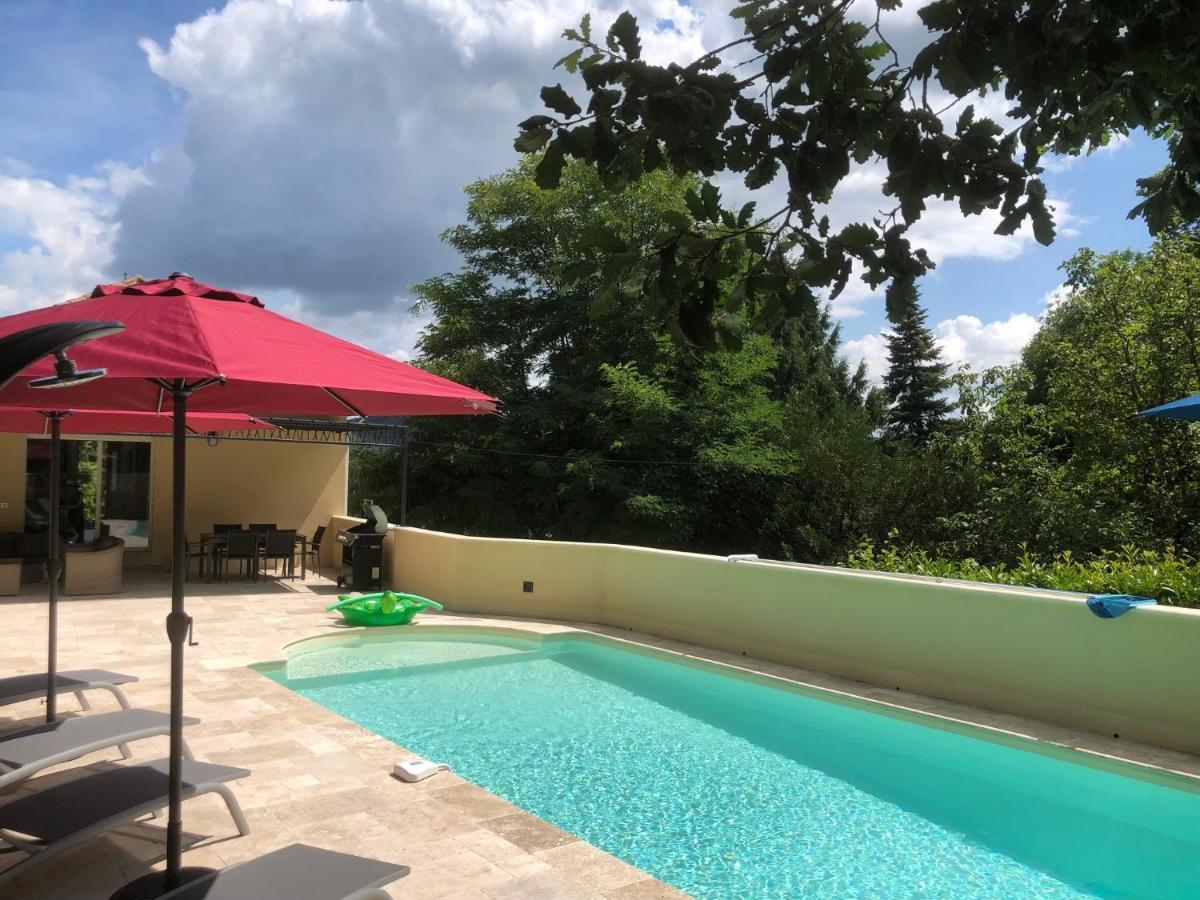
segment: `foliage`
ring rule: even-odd
[[[1161,604],[1191,606],[1200,605],[1200,560],[1177,556],[1171,546],[1162,552],[1125,546],[1082,561],[1067,551],[1048,557],[1038,557],[1026,552],[1011,566],[1005,564],[985,565],[969,557],[957,560],[934,557],[921,548],[888,544],[878,549],[870,541],[863,541],[842,563],[850,568],[1033,587],[1093,594],[1125,594],[1155,599]]]
[[[1028,220],[1043,245],[1054,239],[1054,225],[1040,173],[1045,153],[1077,155],[1138,127],[1169,142],[1168,167],[1139,181],[1144,200],[1129,213],[1144,218],[1153,232],[1200,219],[1200,114],[1194,101],[1200,70],[1200,22],[1191,3],[1173,0],[1138,3],[1110,0],[970,3],[936,0],[918,9],[930,40],[908,60],[885,37],[884,13],[897,9],[901,0],[876,0],[872,16],[851,0],[748,0],[732,9],[745,35],[683,64],[653,65],[642,59],[638,21],[625,11],[602,36],[592,33],[590,15],[564,36],[576,45],[558,64],[582,79],[588,97],[581,104],[559,84],[541,90],[548,113],[523,120],[515,146],[521,152],[542,151],[535,178],[545,188],[558,186],[566,159],[585,160],[614,191],[653,171],[712,177],[723,172],[739,173],[750,192],[786,185],[786,203],[763,214],[752,205],[726,210],[711,179],[688,190],[686,207],[666,217],[649,245],[596,233],[577,272],[600,275],[602,303],[619,293],[640,299],[652,314],[674,323],[683,337],[697,346],[734,345],[746,323],[766,323],[814,304],[817,292],[830,287],[836,297],[858,265],[872,287],[891,280],[910,284],[933,266],[923,250],[910,246],[907,234],[933,197],[956,201],[964,214],[1000,211],[999,233],[1012,233]],[[864,164],[887,169],[883,189],[895,206],[872,220],[834,228],[823,210],[841,181]],[[1002,91],[1010,107],[1004,125],[980,114],[971,100]]]
[[[888,402],[887,431],[892,440],[920,445],[925,443],[943,426],[954,405],[945,395],[952,384],[948,375],[949,366],[942,359],[933,335],[926,325],[926,314],[920,305],[919,294],[915,285],[894,285],[888,292],[889,317],[896,324],[887,338],[889,368],[884,380],[884,392]]]
[[[423,365],[505,399],[502,417],[422,421],[411,455],[411,521],[431,527],[481,534],[586,540],[609,540],[702,550],[734,546],[768,554],[843,551],[861,532],[845,533],[835,547],[791,534],[796,528],[819,534],[822,525],[801,507],[781,510],[779,497],[795,497],[806,477],[824,477],[817,448],[799,429],[850,420],[864,438],[871,431],[868,408],[877,406],[861,368],[852,371],[838,352],[840,338],[825,312],[815,308],[768,331],[747,331],[741,349],[720,354],[697,354],[685,349],[638,302],[617,293],[598,305],[591,298],[603,288],[599,276],[576,277],[572,268],[581,248],[603,231],[630,244],[649,245],[663,217],[684,208],[695,181],[658,171],[617,194],[609,193],[593,170],[580,164],[567,167],[558,190],[542,191],[535,184],[535,161],[527,160],[518,169],[469,186],[468,221],[444,236],[465,258],[460,271],[430,279],[416,288],[422,307],[437,316],[418,342]],[[390,510],[398,506],[398,460],[395,452],[355,452],[354,492],[370,495]]]
[[[1135,415],[1139,410],[1200,391],[1200,361],[1196,358],[1200,326],[1200,259],[1190,236],[1174,235],[1161,238],[1149,252],[1099,255],[1085,249],[1065,264],[1070,294],[1049,312],[1017,367],[957,378],[961,416],[956,434],[941,441],[938,447],[975,481],[975,500],[948,516],[938,552],[951,557],[969,556],[996,561],[1014,561],[1025,543],[1043,553],[1070,550],[1081,556],[1128,544],[1156,548],[1168,541],[1193,551],[1200,545],[1200,452],[1195,425]]]
[[[841,562],[864,540],[854,564],[1078,590],[1143,593],[1171,602],[1194,602],[1193,556],[1200,552],[1200,430],[1183,422],[1136,417],[1135,412],[1200,390],[1200,251],[1186,230],[1162,236],[1147,253],[1079,253],[1064,265],[1069,288],[1014,367],[953,375],[957,412],[923,442],[890,440],[885,431],[884,397],[841,357],[839,332],[820,308],[746,332],[738,350],[700,354],[686,347],[637,299],[619,293],[598,308],[591,300],[604,281],[599,273],[578,277],[569,268],[598,229],[618,234],[629,244],[649,245],[665,212],[684,208],[695,180],[656,171],[613,195],[591,166],[570,163],[556,191],[537,188],[535,158],[511,172],[470,185],[467,222],[445,234],[465,260],[459,271],[430,279],[417,288],[423,307],[436,316],[419,341],[423,365],[505,399],[503,416],[421,420],[411,454],[411,523],[470,534],[601,541],[819,562]],[[399,460],[396,452],[354,451],[351,484],[394,513],[398,507]],[[922,324],[915,294],[891,291],[898,318]]]

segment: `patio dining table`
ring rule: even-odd
[[[216,574],[216,550],[226,544],[228,532],[201,532],[200,536],[201,552],[201,577],[211,580]],[[306,578],[306,567],[307,555],[303,552],[307,547],[308,539],[305,534],[297,532],[294,535],[294,544],[301,557],[301,579]],[[259,532],[257,544],[260,550],[265,546],[267,532]]]

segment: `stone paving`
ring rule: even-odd
[[[187,733],[197,758],[251,769],[251,777],[231,783],[248,816],[252,833],[240,838],[219,798],[208,796],[184,803],[185,864],[223,867],[298,841],[405,863],[413,872],[387,888],[394,897],[499,900],[598,898],[649,900],[683,894],[451,773],[407,785],[389,776],[391,764],[404,756],[404,750],[257,674],[248,664],[282,658],[282,645],[298,638],[341,631],[323,607],[337,590],[330,582],[312,577],[304,582],[189,584],[188,608],[195,618],[198,644],[187,652],[186,711],[202,720]],[[105,667],[140,677],[126,690],[135,706],[168,709],[168,648],[162,623],[169,607],[167,580],[161,575],[130,576],[120,597],[65,598],[60,609],[60,668]],[[650,637],[581,623],[530,622],[453,615],[454,624],[516,626],[543,633],[579,629],[638,642],[857,697],[1199,777],[1200,758],[1139,745]],[[0,894],[32,900],[103,898],[127,881],[162,863],[165,818],[149,819],[75,849],[18,879]],[[44,586],[28,585],[19,597],[0,599],[0,674],[44,670],[46,627]],[[92,756],[27,783],[1,799],[71,776],[83,763],[97,769],[114,764],[116,752]],[[0,733],[38,722],[41,708],[37,700],[0,709]],[[164,737],[134,745],[135,760],[165,756]],[[116,707],[107,696],[93,692],[96,710]],[[72,697],[60,700],[64,714],[76,708]],[[0,869],[19,857],[0,853]]]

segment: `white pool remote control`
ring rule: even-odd
[[[403,762],[395,763],[393,767],[392,774],[403,781],[411,783],[420,781],[444,771],[450,771],[449,765],[444,763],[435,763],[419,758]]]

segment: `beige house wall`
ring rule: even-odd
[[[280,527],[295,528],[311,537],[317,526],[346,511],[348,472],[348,451],[344,448],[318,445],[258,442],[222,439],[212,448],[204,439],[189,439],[187,446],[187,534],[192,541],[216,522],[276,522]],[[151,442],[151,522],[149,549],[126,551],[126,565],[168,567],[170,562],[171,526],[172,450],[170,437],[153,437]],[[0,505],[0,530],[23,530],[24,522],[26,436],[0,434]]]
[[[476,538],[394,527],[385,543],[385,574],[388,585],[439,600],[450,611],[596,622],[1005,712],[1194,753],[1200,752],[1200,670],[1196,665],[1200,636],[1200,611],[1163,607],[1140,609],[1115,620],[1099,620],[1086,609],[1083,596],[820,567],[736,562],[717,557],[622,546]],[[522,592],[523,581],[533,581],[533,593]]]
[[[0,434],[0,531],[19,531],[23,529],[24,519],[26,447],[26,437],[22,435]]]

